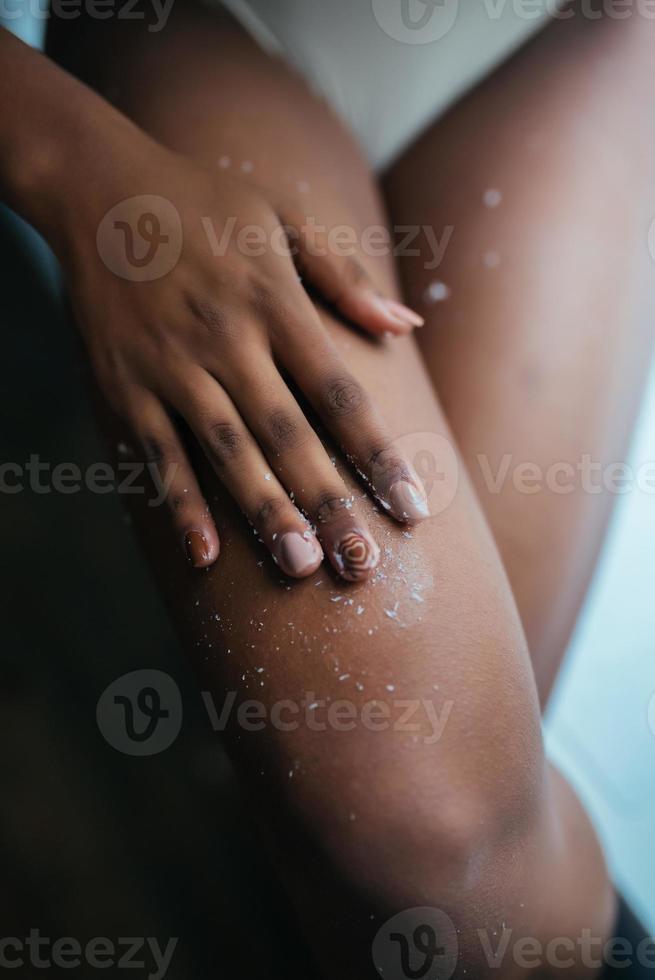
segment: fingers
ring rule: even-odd
[[[304,219],[298,217],[292,226],[297,231],[296,250],[296,265],[301,275],[311,283],[326,300],[332,304],[348,319],[367,331],[377,335],[388,333],[403,335],[424,324],[424,319],[408,307],[392,299],[380,295],[360,260],[354,256],[336,254],[335,248],[331,247],[330,233],[317,233],[315,225],[309,230]]]
[[[150,505],[164,504],[169,508],[176,534],[190,564],[196,568],[207,568],[216,561],[220,549],[218,536],[214,522],[178,435],[164,408],[153,394],[142,392],[132,400],[130,411],[132,426],[143,450],[148,467],[155,481],[156,494]]]
[[[288,576],[299,578],[312,574],[321,564],[323,552],[313,530],[286,493],[225,390],[204,370],[191,368],[185,377],[178,382],[174,403],[177,410],[183,415],[195,434],[217,474],[269,549],[274,559]]]
[[[238,409],[281,483],[314,524],[325,553],[337,572],[348,581],[361,581],[368,578],[378,564],[380,552],[367,524],[355,506],[353,499],[328,456],[322,443],[268,356],[263,354],[257,361],[249,365],[250,378],[235,386],[232,393]],[[240,397],[240,392],[248,392],[248,398]]]
[[[280,360],[290,372],[328,429],[340,444],[347,456],[370,486],[385,510],[401,522],[416,523],[430,517],[424,488],[411,462],[394,441],[388,429],[364,388],[351,374],[335,350],[319,323],[316,328],[308,326],[303,344],[287,343],[279,353]]]

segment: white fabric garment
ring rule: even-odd
[[[554,6],[551,0],[359,0],[207,0],[211,4],[224,4],[266,51],[280,55],[298,69],[312,87],[328,101],[358,137],[374,169],[383,169],[428,123],[489,72],[546,23]]]

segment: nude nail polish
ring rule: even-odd
[[[335,563],[342,577],[349,581],[357,582],[366,579],[379,562],[380,552],[378,545],[368,535],[358,531],[350,531],[337,544],[335,551]]]
[[[298,577],[308,573],[319,565],[322,559],[322,552],[317,540],[311,535],[305,536],[298,532],[288,532],[281,537],[278,550],[278,558],[280,565],[285,572],[291,576]]]
[[[391,301],[385,298],[375,294],[370,294],[370,304],[376,309],[378,313],[383,315],[389,325],[389,329],[393,332],[397,334],[400,328],[405,333],[409,333],[414,326],[405,318],[401,317],[395,309],[390,306]]]
[[[206,539],[201,532],[193,530],[187,533],[185,540],[185,545],[187,557],[191,565],[197,568],[204,567],[207,561],[210,557],[210,549]]]
[[[390,488],[388,496],[391,512],[396,518],[402,521],[419,522],[429,517],[430,513],[425,495],[418,487],[406,480],[399,480]]]
[[[392,314],[400,319],[404,322],[414,327],[420,327],[424,325],[425,321],[423,317],[410,308],[403,304],[388,298],[384,300],[387,307]]]

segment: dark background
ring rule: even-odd
[[[169,937],[180,936],[168,977],[292,976],[295,957],[302,955],[287,933],[285,907],[274,885],[221,747],[159,601],[117,495],[37,493],[27,487],[17,494],[0,493],[0,531],[2,540],[0,694],[0,865],[3,869],[0,897],[0,936],[26,937],[32,928],[49,937],[69,936],[83,943],[94,937],[154,936],[164,949]],[[0,212],[0,320],[2,327],[0,459],[24,466],[32,453],[51,466],[66,461],[84,468],[108,457],[96,434],[81,351],[59,295],[54,263],[41,241],[5,209]],[[159,755],[136,759],[119,753],[103,739],[96,723],[96,704],[105,687],[121,675],[142,668],[161,669],[175,678],[183,697],[184,723],[175,743]],[[66,971],[70,976],[111,976],[114,971],[85,968]],[[27,967],[10,972],[15,978],[31,974]],[[147,970],[131,970],[130,977],[147,976]]]

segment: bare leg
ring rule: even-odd
[[[624,21],[577,18],[553,24],[418,141],[388,175],[385,188],[393,221],[454,228],[442,265],[436,270],[425,269],[426,248],[420,258],[400,258],[400,269],[409,302],[420,304],[429,321],[420,338],[421,348],[498,544],[526,631],[542,703],[546,702],[591,575],[615,495],[603,485],[598,469],[623,460],[650,353],[654,304],[653,263],[647,251],[648,225],[655,211],[653,184],[655,129],[647,89],[655,46],[653,23],[636,16]],[[451,293],[444,302],[425,303],[426,291],[437,281]],[[535,472],[550,478],[535,491]]]
[[[476,932],[511,922],[514,936],[575,936],[584,927],[603,937],[612,917],[612,896],[597,843],[577,800],[544,761],[534,679],[519,617],[492,538],[467,479],[462,475],[451,506],[407,537],[367,503],[371,524],[388,550],[375,583],[351,587],[335,581],[325,569],[295,585],[282,581],[210,472],[202,474],[208,499],[214,502],[223,548],[219,563],[206,574],[181,565],[161,513],[143,508],[136,519],[185,643],[221,705],[226,692],[260,701],[268,718],[284,704],[283,716],[254,735],[231,713],[225,742],[251,796],[262,828],[325,975],[341,979],[374,975],[369,943],[383,919],[410,906],[433,905],[446,911],[458,928],[462,968],[475,977],[493,976]],[[290,73],[268,60],[228,23],[186,10],[161,37],[110,39],[108,52],[85,40],[97,83],[118,94],[122,107],[160,140],[213,166],[222,155],[248,164],[254,181],[292,193],[300,181],[311,187],[303,208],[318,220],[362,229],[383,220],[375,185],[348,137]],[[451,438],[418,350],[410,340],[378,345],[366,341],[325,313],[326,320],[357,378],[377,397],[398,435],[429,432]],[[394,272],[389,256],[368,261],[370,272],[387,291],[394,290]],[[398,698],[420,704],[412,734],[398,728]],[[356,716],[354,727],[327,711],[344,698]],[[375,701],[392,722],[364,721],[365,703]],[[435,709],[444,726],[436,732],[426,706]],[[112,53],[122,51],[120,72],[112,71]],[[572,975],[587,976],[595,971],[578,963]],[[511,960],[507,975],[523,975]]]

